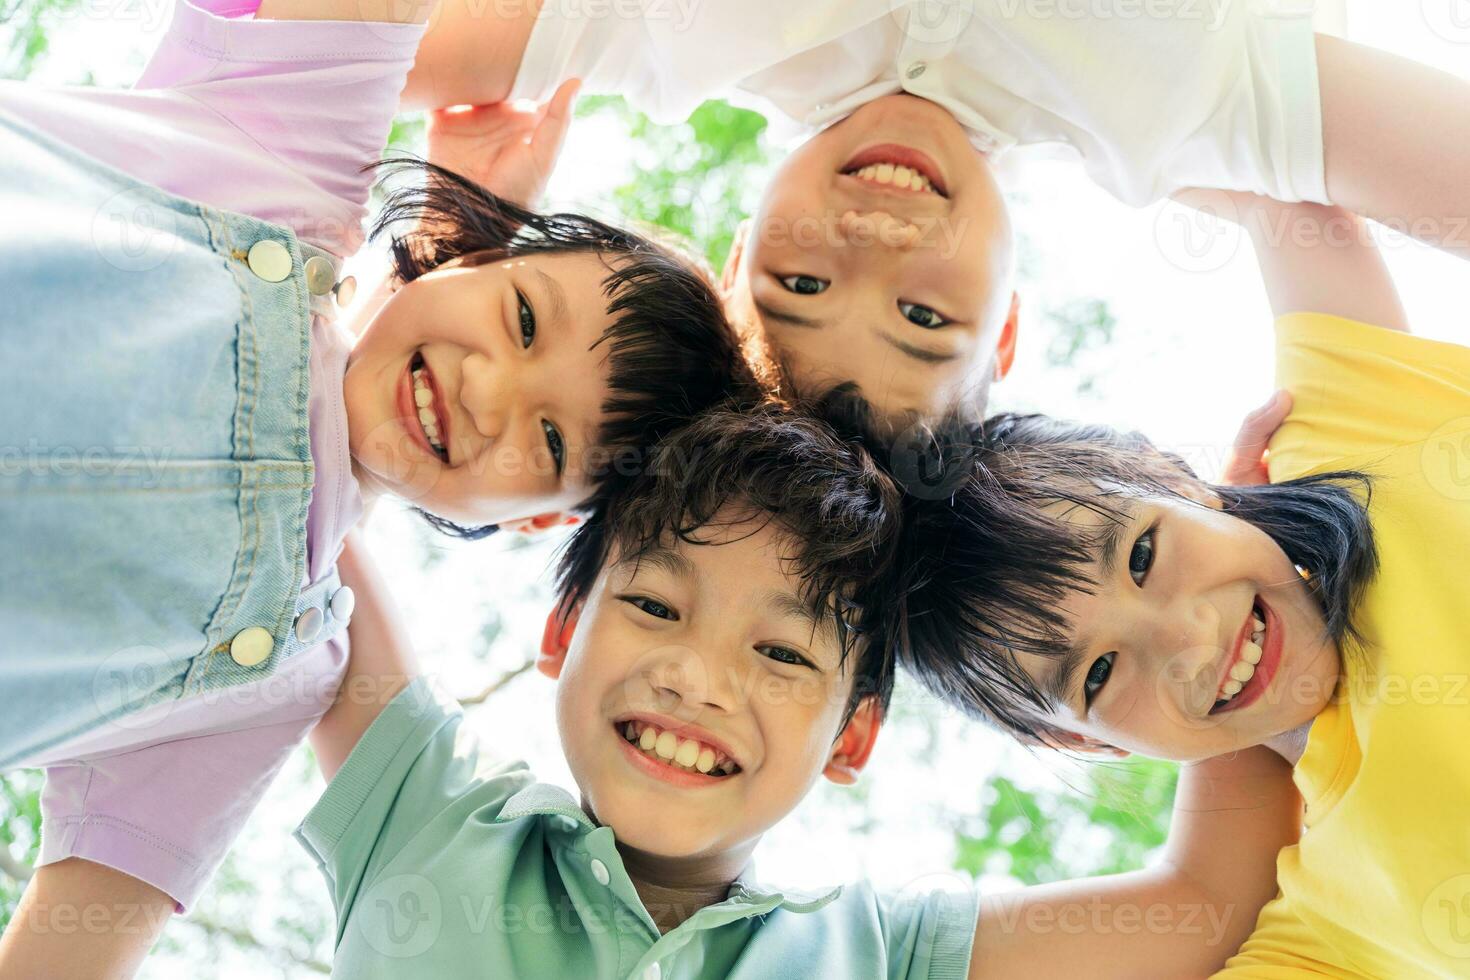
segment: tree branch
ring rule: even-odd
[[[460,706],[468,706],[480,704],[534,665],[534,659],[529,659],[517,667],[507,671],[493,681],[477,694],[459,699]]]

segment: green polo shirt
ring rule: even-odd
[[[338,916],[333,976],[400,980],[461,978],[631,978],[657,980],[676,978],[965,978],[978,909],[975,891],[883,896],[861,883],[811,895],[737,880],[723,902],[704,908],[662,936],[624,869],[611,828],[595,826],[565,789],[535,781],[524,762],[494,759],[465,728],[458,704],[421,678],[392,701],[368,730],[295,834],[326,875]]]

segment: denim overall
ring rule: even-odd
[[[280,226],[179,198],[122,173],[0,111],[0,522],[0,768],[153,703],[267,678],[282,660],[342,629],[329,600],[339,586],[336,570],[305,589],[307,512],[315,474],[308,434],[310,315],[328,310],[339,261]]]

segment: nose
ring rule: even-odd
[[[1187,716],[1201,715],[1208,711],[1214,700],[1223,651],[1220,644],[1218,612],[1206,602],[1197,600],[1181,600],[1170,604],[1142,621],[1137,639],[1155,660],[1160,694],[1171,692],[1170,699],[1176,702]]]
[[[848,245],[861,247],[877,245],[900,251],[908,251],[918,244],[923,232],[915,225],[903,219],[883,211],[860,212],[855,210],[847,210],[839,219],[839,230],[843,239]]]
[[[459,399],[476,429],[485,439],[493,441],[499,437],[506,427],[506,416],[511,406],[517,404],[519,379],[517,372],[481,353],[477,352],[469,355],[462,361],[461,382]]]
[[[647,678],[659,702],[659,708],[685,720],[695,720],[696,716],[708,709],[725,713],[735,708],[737,683],[725,658],[707,655],[694,647],[678,644],[671,644],[653,651],[647,666]]]

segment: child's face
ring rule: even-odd
[[[476,265],[474,257],[453,261],[399,288],[374,316],[351,353],[344,382],[351,453],[360,472],[376,489],[399,496],[434,514],[470,527],[565,511],[586,497],[590,484],[585,471],[601,418],[607,382],[606,349],[592,346],[611,323],[601,285],[609,270],[595,253],[529,255]],[[420,358],[424,364],[418,393],[412,371]],[[421,418],[421,404],[430,412],[428,424]]]
[[[702,544],[679,543],[634,563],[608,565],[573,623],[559,631],[551,620],[540,668],[558,678],[557,721],[566,758],[590,812],[628,847],[663,857],[711,856],[748,844],[791,811],[824,772],[836,782],[852,782],[876,736],[878,721],[870,698],[835,742],[852,682],[834,638],[811,619],[795,596],[798,582],[784,570],[783,537],[766,522],[700,531]],[[651,724],[653,747],[647,751],[628,741],[630,723],[636,739]],[[715,775],[732,759],[733,774]],[[674,765],[659,755],[674,751]]]
[[[985,160],[950,113],[923,98],[898,95],[875,100],[804,144],[784,162],[767,187],[758,212],[732,253],[723,284],[732,321],[759,328],[807,386],[821,388],[852,380],[883,417],[896,418],[908,411],[934,416],[960,396],[982,396],[992,377],[1008,368],[1014,340],[1012,240],[1007,208]],[[899,187],[891,182],[901,163],[929,172],[930,185]]]
[[[1111,566],[1091,569],[1100,584],[1093,595],[1074,594],[1062,608],[1075,629],[1074,648],[1079,652],[1057,709],[1045,719],[1054,726],[1120,749],[1178,761],[1193,761],[1258,744],[1312,719],[1327,703],[1339,674],[1339,651],[1327,636],[1321,610],[1280,546],[1256,526],[1207,506],[1165,497],[1144,497],[1125,502],[1129,514],[1119,536]],[[1022,657],[1023,664],[1044,691],[1067,658]],[[1265,613],[1258,647],[1251,647],[1257,613]],[[1096,521],[1091,514],[1070,519]]]

